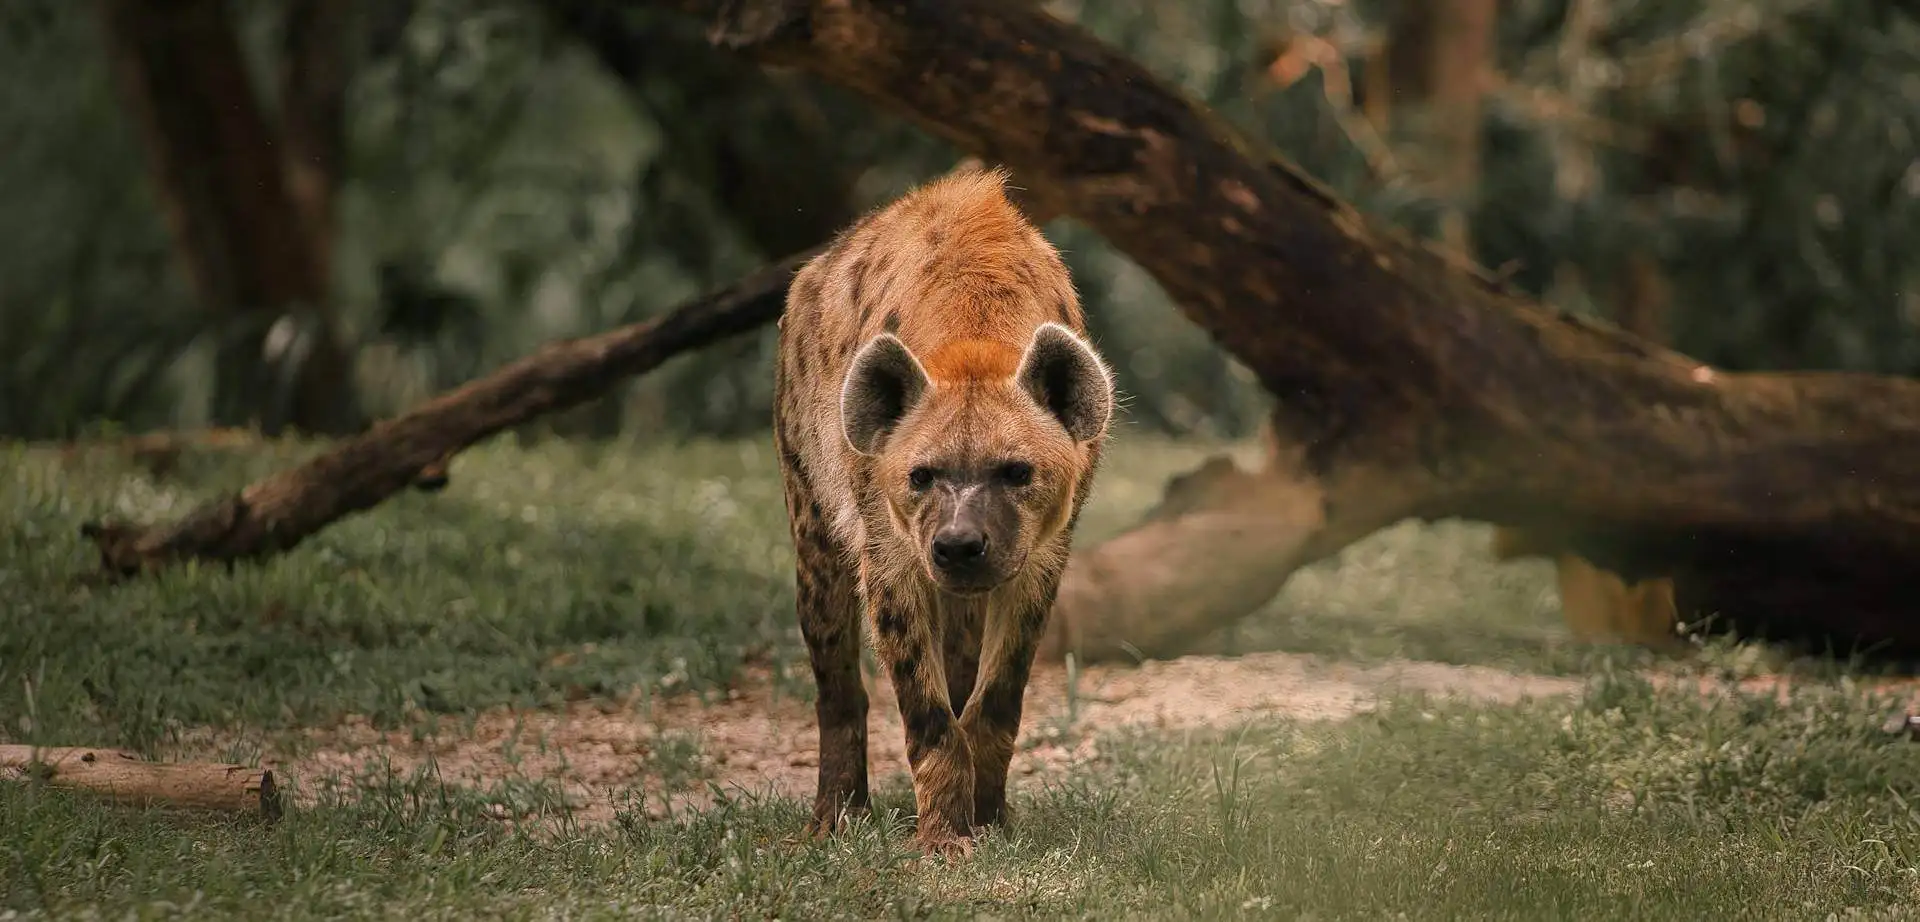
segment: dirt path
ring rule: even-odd
[[[650,814],[710,805],[710,782],[725,791],[808,798],[815,782],[815,725],[811,705],[774,694],[770,677],[761,672],[717,701],[702,703],[686,695],[653,703],[579,702],[561,711],[491,711],[472,722],[420,739],[410,730],[382,732],[357,719],[326,730],[309,730],[287,755],[268,752],[267,761],[288,770],[310,797],[320,787],[384,758],[402,775],[432,761],[447,780],[482,787],[506,778],[541,779],[560,784],[581,821],[604,822],[642,790]],[[1016,788],[1096,756],[1099,735],[1124,728],[1178,729],[1225,727],[1259,716],[1336,721],[1369,710],[1391,689],[1508,703],[1531,697],[1572,694],[1582,686],[1578,679],[1521,675],[1488,668],[1407,662],[1365,667],[1294,654],[1264,653],[1229,658],[1193,657],[1129,667],[1094,667],[1079,674],[1070,721],[1067,673],[1058,667],[1037,671],[1028,695],[1028,714],[1014,766]],[[872,688],[871,772],[876,787],[907,784],[903,736],[890,685]]]

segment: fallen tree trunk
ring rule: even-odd
[[[115,750],[79,747],[38,747],[23,745],[0,745],[0,775],[21,781],[45,783],[49,786],[103,795],[125,803],[260,814],[271,822],[281,816],[282,806],[272,770],[225,763],[145,761],[135,754]]]
[[[1671,575],[1681,609],[1711,612],[1743,632],[1920,653],[1920,620],[1913,617],[1920,532],[1920,382],[1853,374],[1727,374],[1612,328],[1547,310],[1509,291],[1478,269],[1371,220],[1087,33],[1015,1],[907,5],[866,0],[655,0],[709,21],[716,43],[847,87],[1049,190],[1066,212],[1091,226],[1153,275],[1187,315],[1254,371],[1273,396],[1275,507],[1316,510],[1271,542],[1276,576],[1327,555],[1401,518],[1465,517],[1525,528],[1539,541],[1574,552],[1628,579]],[[1099,548],[1078,569],[1099,598],[1179,597],[1159,590],[1194,577],[1147,567],[1102,571]],[[1067,586],[1061,620],[1099,624],[1107,613],[1075,604]],[[1183,633],[1198,635],[1243,612],[1198,612]],[[558,7],[597,0],[547,0]]]

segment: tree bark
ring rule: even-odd
[[[141,805],[154,804],[182,808],[257,813],[270,821],[280,818],[282,806],[273,771],[234,764],[196,762],[170,763],[146,761],[134,754],[115,750],[78,747],[41,747],[0,744],[0,777],[108,796],[114,800]]]
[[[319,47],[339,38],[338,24],[316,16],[299,40],[311,52],[289,62],[290,85],[304,91],[294,98],[297,145],[286,149],[255,97],[227,5],[219,0],[99,0],[117,83],[149,152],[156,192],[194,290],[210,308],[227,317],[293,315],[308,322],[303,356],[284,352],[263,358],[270,341],[265,323],[252,324],[240,341],[221,351],[228,415],[253,415],[269,431],[286,423],[317,433],[341,432],[352,424],[352,405],[345,375],[347,360],[329,324],[326,205],[332,191],[313,169],[327,156],[315,153],[328,131],[336,131],[343,76],[318,73],[333,64]],[[295,363],[284,415],[269,403],[286,373],[274,367]],[[303,167],[301,184],[290,181],[282,149],[291,150]],[[328,0],[298,6],[328,6]]]
[[[1913,569],[1920,555],[1920,382],[1855,374],[1727,374],[1608,326],[1550,311],[1506,289],[1482,271],[1373,221],[1087,33],[1010,0],[909,5],[868,0],[657,0],[709,21],[717,44],[848,87],[1054,192],[1064,207],[1146,268],[1189,316],[1246,364],[1275,396],[1273,476],[1292,484],[1266,502],[1314,512],[1273,544],[1276,574],[1325,557],[1374,530],[1405,518],[1463,517],[1516,526],[1631,579],[1671,575],[1682,609],[1709,611],[1743,632],[1920,652],[1920,620],[1913,618]],[[1193,578],[1187,573],[1100,571],[1097,549],[1077,576],[1109,598]],[[1098,623],[1105,613],[1063,600],[1062,620]],[[1183,626],[1187,637],[1211,630],[1207,612]]]

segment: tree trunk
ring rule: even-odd
[[[1447,203],[1440,222],[1440,241],[1464,253],[1472,251],[1467,219],[1480,179],[1484,97],[1490,82],[1498,0],[1422,0],[1398,5],[1384,53],[1376,59],[1375,87],[1389,92],[1396,106],[1392,111],[1396,131],[1409,135],[1408,149],[1421,155],[1415,161],[1422,176]],[[1384,99],[1368,112],[1375,119],[1385,119],[1389,111]]]
[[[279,78],[283,157],[288,193],[307,228],[308,245],[323,277],[330,271],[336,226],[335,203],[345,159],[345,97],[350,81],[350,41],[355,12],[352,0],[292,0],[286,13]]]
[[[1202,638],[1192,625],[1226,623],[1262,608],[1280,591],[1294,567],[1286,564],[1306,535],[1321,525],[1312,492],[1301,490],[1297,478],[1285,472],[1279,446],[1269,440],[1261,466],[1250,472],[1223,454],[1169,481],[1163,499],[1134,529],[1096,549],[1083,551],[1063,589],[1046,656],[1074,649],[1097,658],[1123,651],[1159,654],[1197,651]],[[1437,229],[1441,244],[1465,255],[1472,252],[1469,215],[1479,182],[1482,107],[1497,9],[1491,0],[1431,0],[1399,5],[1382,48],[1365,65],[1365,113],[1376,131],[1396,137],[1396,160],[1444,204]]]
[[[99,0],[117,83],[149,151],[156,191],[190,281],[203,302],[223,317],[240,319],[237,335],[220,350],[224,423],[255,422],[272,431],[287,423],[313,432],[343,432],[355,424],[344,356],[327,316],[330,174],[338,155],[317,153],[337,129],[341,75],[314,73],[338,64],[319,51],[289,61],[290,72],[304,75],[288,84],[303,91],[288,102],[297,107],[293,146],[283,146],[256,99],[227,6],[220,0]],[[339,23],[316,15],[299,37],[301,47],[323,46],[340,39]],[[300,162],[302,182],[291,182],[284,150]],[[273,333],[274,319],[289,316],[303,321]],[[298,7],[331,6],[330,0],[317,0]]]
[[[1546,545],[1572,551],[1630,579],[1672,575],[1682,609],[1712,611],[1740,631],[1920,651],[1911,573],[1920,553],[1920,382],[1855,374],[1728,374],[1612,328],[1550,311],[1507,290],[1480,270],[1372,221],[1085,32],[1009,0],[954,4],[899,4],[862,0],[673,0],[671,6],[709,20],[716,43],[853,89],[1057,194],[1067,213],[1087,223],[1147,269],[1190,317],[1253,370],[1276,398],[1272,478],[1289,486],[1248,505],[1310,512],[1269,536],[1275,575],[1325,557],[1374,530],[1405,518],[1463,517],[1525,527]],[[1073,597],[1145,598],[1204,576],[1173,568],[1104,569],[1096,548],[1071,570],[1059,615],[1083,634],[1112,615]],[[1223,608],[1194,613],[1179,633],[1196,637],[1245,612]],[[1219,524],[1200,512],[1153,526]]]

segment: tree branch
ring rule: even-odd
[[[421,471],[440,466],[450,455],[514,424],[591,399],[623,378],[650,370],[669,358],[757,328],[779,317],[790,277],[815,252],[809,251],[768,267],[726,289],[683,306],[662,317],[593,336],[550,343],[532,355],[426,403],[403,416],[380,423],[302,465],[258,481],[239,492],[204,505],[179,522],[148,527],[109,523],[87,523],[81,531],[97,545],[104,568],[124,576],[187,558],[233,561],[263,557],[286,550],[340,518],[367,509],[414,483]]]

